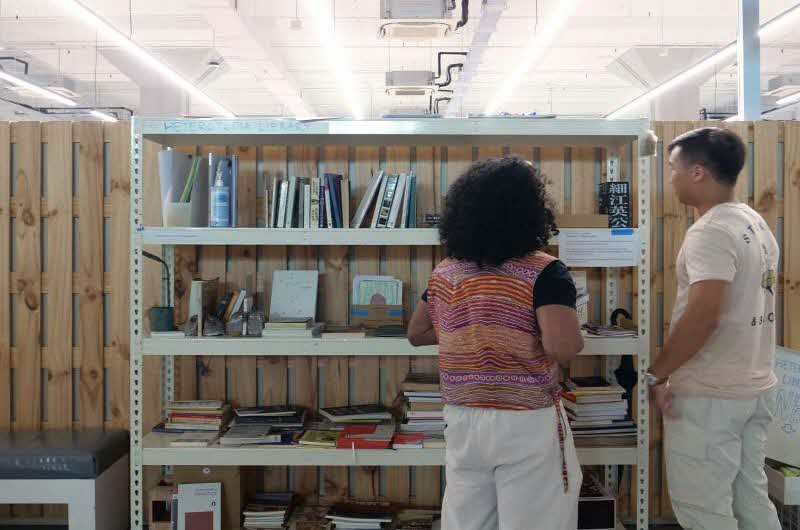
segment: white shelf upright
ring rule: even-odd
[[[278,119],[153,119],[133,117],[131,138],[130,249],[130,479],[132,530],[141,530],[144,524],[143,487],[143,465],[272,465],[379,466],[444,465],[444,450],[367,451],[285,448],[171,448],[167,436],[143,435],[143,356],[162,356],[162,400],[172,400],[174,389],[174,355],[396,355],[437,355],[436,347],[411,348],[403,339],[340,339],[330,336],[317,339],[184,339],[144,337],[143,278],[143,245],[150,244],[163,245],[165,260],[174,273],[174,245],[439,245],[436,229],[346,229],[322,230],[242,228],[221,229],[145,227],[142,160],[145,139],[166,146],[205,144],[209,145],[380,144],[405,145],[465,143],[475,145],[586,145],[618,148],[639,140],[639,146],[652,145],[648,120],[546,119],[451,119],[363,121],[341,120],[302,121]],[[651,152],[639,153],[637,209],[639,213],[638,240],[638,337],[633,339],[610,339],[588,338],[584,355],[604,355],[605,373],[611,380],[620,355],[637,354],[638,385],[634,393],[638,403],[636,447],[578,447],[582,465],[606,465],[606,482],[613,486],[618,481],[613,465],[636,465],[635,488],[637,493],[636,530],[648,529],[649,468],[649,407],[644,375],[650,361],[649,344],[650,166]],[[606,289],[606,308],[617,307],[618,274],[609,268]],[[608,158],[608,180],[619,179],[619,158],[612,155]]]

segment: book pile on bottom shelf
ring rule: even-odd
[[[625,391],[620,385],[612,384],[600,377],[574,377],[567,379],[562,397],[562,404],[565,408],[577,446],[583,441],[590,442],[594,445],[636,445],[636,425],[630,418],[628,402],[622,397]]]
[[[295,496],[292,492],[278,493],[268,493],[260,492],[250,496],[243,510],[243,528],[250,530],[256,530],[285,529],[294,508]]]

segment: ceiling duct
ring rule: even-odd
[[[435,75],[434,71],[391,71],[386,73],[386,93],[395,96],[427,96],[437,89],[434,83]]]
[[[765,95],[772,96],[780,99],[800,92],[800,74],[785,74],[768,80],[768,89]]]
[[[381,0],[381,26],[378,35],[383,38],[410,41],[428,40],[445,37],[450,33],[455,3],[451,0]]]

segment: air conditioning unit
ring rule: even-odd
[[[379,36],[383,38],[410,41],[427,40],[445,37],[451,30],[450,20],[453,16],[454,3],[450,0],[381,0],[381,24]]]
[[[431,71],[391,71],[386,73],[386,93],[395,96],[427,96],[436,90],[436,86],[434,83],[435,73]]]
[[[780,99],[794,94],[800,92],[800,74],[785,74],[768,80],[768,91],[764,94]]]

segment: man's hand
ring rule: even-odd
[[[667,382],[651,387],[651,393],[654,400],[659,409],[665,417],[673,419],[678,419],[678,414],[674,407],[673,400],[673,394],[668,381]]]

